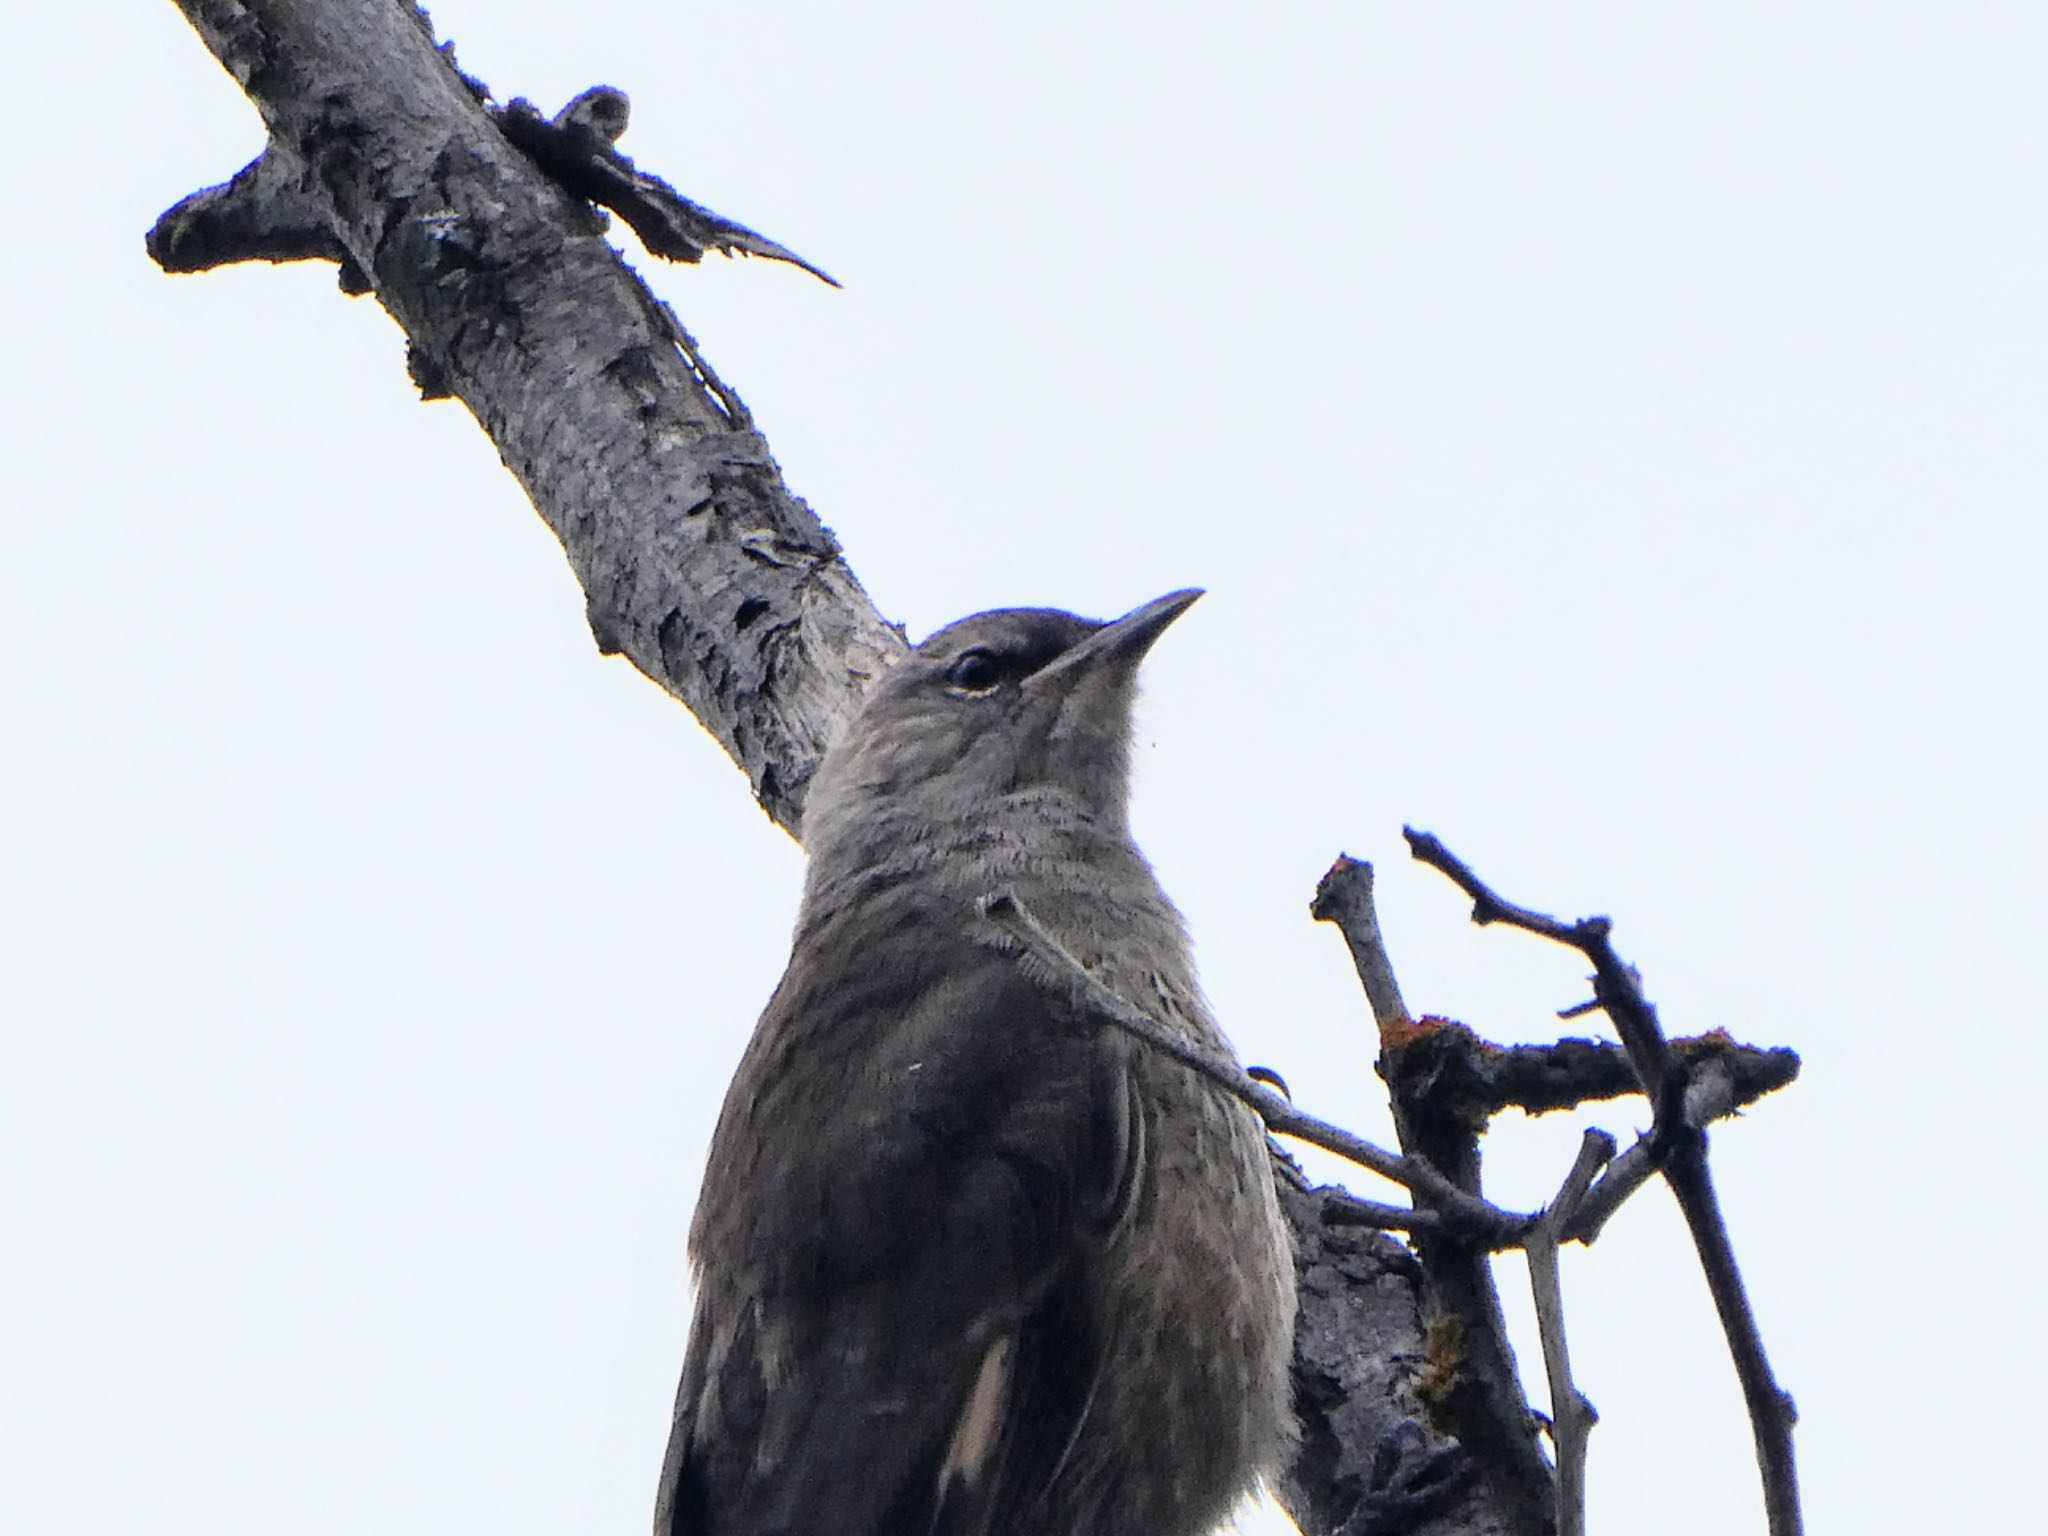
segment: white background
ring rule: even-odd
[[[1307,1107],[1384,1135],[1366,1016],[1339,939],[1304,908],[1338,850],[1373,858],[1408,1000],[1507,1040],[1544,1039],[1586,990],[1571,956],[1466,924],[1460,900],[1401,856],[1403,820],[1438,830],[1513,897],[1567,913],[1607,910],[1672,1028],[1797,1046],[1804,1079],[1714,1139],[1724,1198],[1777,1367],[1796,1395],[1811,1528],[1871,1532],[2000,1527],[2012,1472],[2037,1460],[2041,1334],[2032,1191],[2042,1032],[2045,286],[2043,20],[2026,6],[683,5],[440,2],[434,20],[493,89],[553,108],[599,80],[632,93],[630,153],[692,195],[824,264],[846,292],[763,262],[653,270],[888,612],[919,635],[968,610],[1023,601],[1109,614],[1186,583],[1211,588],[1150,664],[1139,833],[1194,925],[1212,994],[1248,1057],[1283,1069]],[[622,662],[596,656],[560,553],[461,406],[415,403],[391,322],[315,266],[165,278],[141,250],[158,211],[257,152],[256,117],[170,4],[25,7],[0,62],[10,120],[0,571],[0,1027],[0,1527],[12,1532],[585,1533],[643,1529],[686,1323],[683,1235],[711,1113],[782,957],[801,861],[698,726]],[[1595,1532],[1760,1530],[1747,1424],[1669,1200],[1651,1190],[1565,1271],[1581,1382],[1602,1413],[1590,1468]],[[1488,1170],[1503,1200],[1536,1203],[1562,1174],[1577,1130],[1563,1118],[1498,1134]],[[1640,1105],[1595,1115],[1625,1137]]]

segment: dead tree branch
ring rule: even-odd
[[[1612,948],[1610,920],[1600,916],[1568,923],[1501,898],[1434,836],[1406,830],[1413,857],[1446,875],[1472,900],[1475,924],[1503,923],[1578,950],[1592,965],[1596,1001],[1614,1024],[1654,1110],[1645,1161],[1663,1173],[1686,1220],[1730,1348],[1751,1421],[1771,1536],[1796,1536],[1802,1526],[1792,1434],[1797,1415],[1791,1399],[1773,1376],[1732,1248],[1708,1166],[1706,1134],[1688,1102],[1689,1075],[1683,1056],[1673,1051],[1635,972]]]
[[[1468,1495],[1475,1503],[1504,1512],[1516,1530],[1542,1530],[1555,1500],[1553,1474],[1541,1451],[1493,1278],[1488,1249],[1450,1232],[1420,1231],[1414,1236],[1424,1281],[1425,1304],[1440,1356],[1426,1397],[1437,1432],[1473,1451],[1473,1486]],[[1340,927],[1375,1015],[1381,1044],[1377,1069],[1388,1085],[1404,1157],[1443,1169],[1468,1199],[1481,1199],[1479,1135],[1491,1110],[1477,1108],[1465,1087],[1472,1064],[1483,1056],[1472,1033],[1441,1021],[1409,1021],[1379,927],[1369,865],[1341,856],[1320,883],[1310,913]]]
[[[1379,927],[1373,892],[1373,867],[1368,863],[1341,855],[1319,882],[1310,910],[1313,919],[1333,923],[1343,935],[1383,1041],[1403,1039],[1416,1025],[1404,1002]]]
[[[874,611],[831,533],[786,486],[763,437],[689,352],[686,338],[603,238],[604,219],[516,146],[410,5],[337,6],[317,0],[182,0],[185,15],[261,111],[270,136],[262,156],[228,183],[191,196],[160,218],[147,247],[167,271],[193,272],[248,259],[334,259],[348,291],[373,293],[409,337],[411,368],[428,396],[453,395],[469,407],[568,554],[599,650],[622,655],[688,706],[746,771],[763,809],[793,832],[810,770],[873,676],[902,651],[901,637]],[[788,257],[784,249],[693,205],[695,224],[673,210],[671,248],[738,249]],[[602,133],[587,127],[579,136],[585,169],[604,163]],[[573,135],[590,114],[569,114],[556,136]]]
[[[1559,1536],[1585,1536],[1585,1470],[1588,1440],[1598,1414],[1576,1385],[1571,1370],[1559,1272],[1559,1246],[1574,1213],[1601,1167],[1613,1157],[1616,1143],[1606,1133],[1589,1129],[1583,1136],[1580,1152],[1556,1197],[1524,1241],[1546,1369],[1556,1461],[1556,1525]]]

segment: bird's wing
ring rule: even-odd
[[[856,976],[805,977],[795,965],[765,1015],[721,1117],[693,1238],[700,1285],[657,1516],[657,1536],[985,1536],[1055,1473],[1085,1418],[1103,1341],[1092,1336],[1088,1262],[1130,1205],[1142,1165],[1143,1120],[1121,1046],[1062,1016],[1007,957],[967,945],[933,946],[927,929],[912,953],[872,955]]]

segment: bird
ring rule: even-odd
[[[1292,1449],[1293,1266],[1262,1125],[1217,1085],[1041,984],[977,905],[999,889],[1013,896],[1075,961],[1174,1035],[1211,1053],[1230,1049],[1199,989],[1185,927],[1130,835],[1128,808],[1136,673],[1154,642],[1202,593],[1185,589],[1104,623],[1050,608],[994,610],[949,624],[885,671],[813,777],[800,826],[809,861],[789,963],[744,1053],[719,1116],[689,1237],[695,1302],[657,1503],[655,1536],[1195,1536],[1213,1529]]]

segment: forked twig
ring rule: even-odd
[[[1501,898],[1434,836],[1405,828],[1413,857],[1448,876],[1473,902],[1473,920],[1478,924],[1504,923],[1578,950],[1592,964],[1596,1000],[1615,1026],[1653,1107],[1653,1124],[1641,1162],[1662,1172],[1688,1224],[1726,1337],[1751,1420],[1771,1536],[1797,1536],[1802,1527],[1792,1435],[1797,1410],[1772,1373],[1726,1229],[1707,1163],[1705,1133],[1688,1104],[1688,1071],[1674,1057],[1636,975],[1611,946],[1609,920],[1598,917],[1567,923]],[[1616,1185],[1621,1197],[1634,1185]]]

